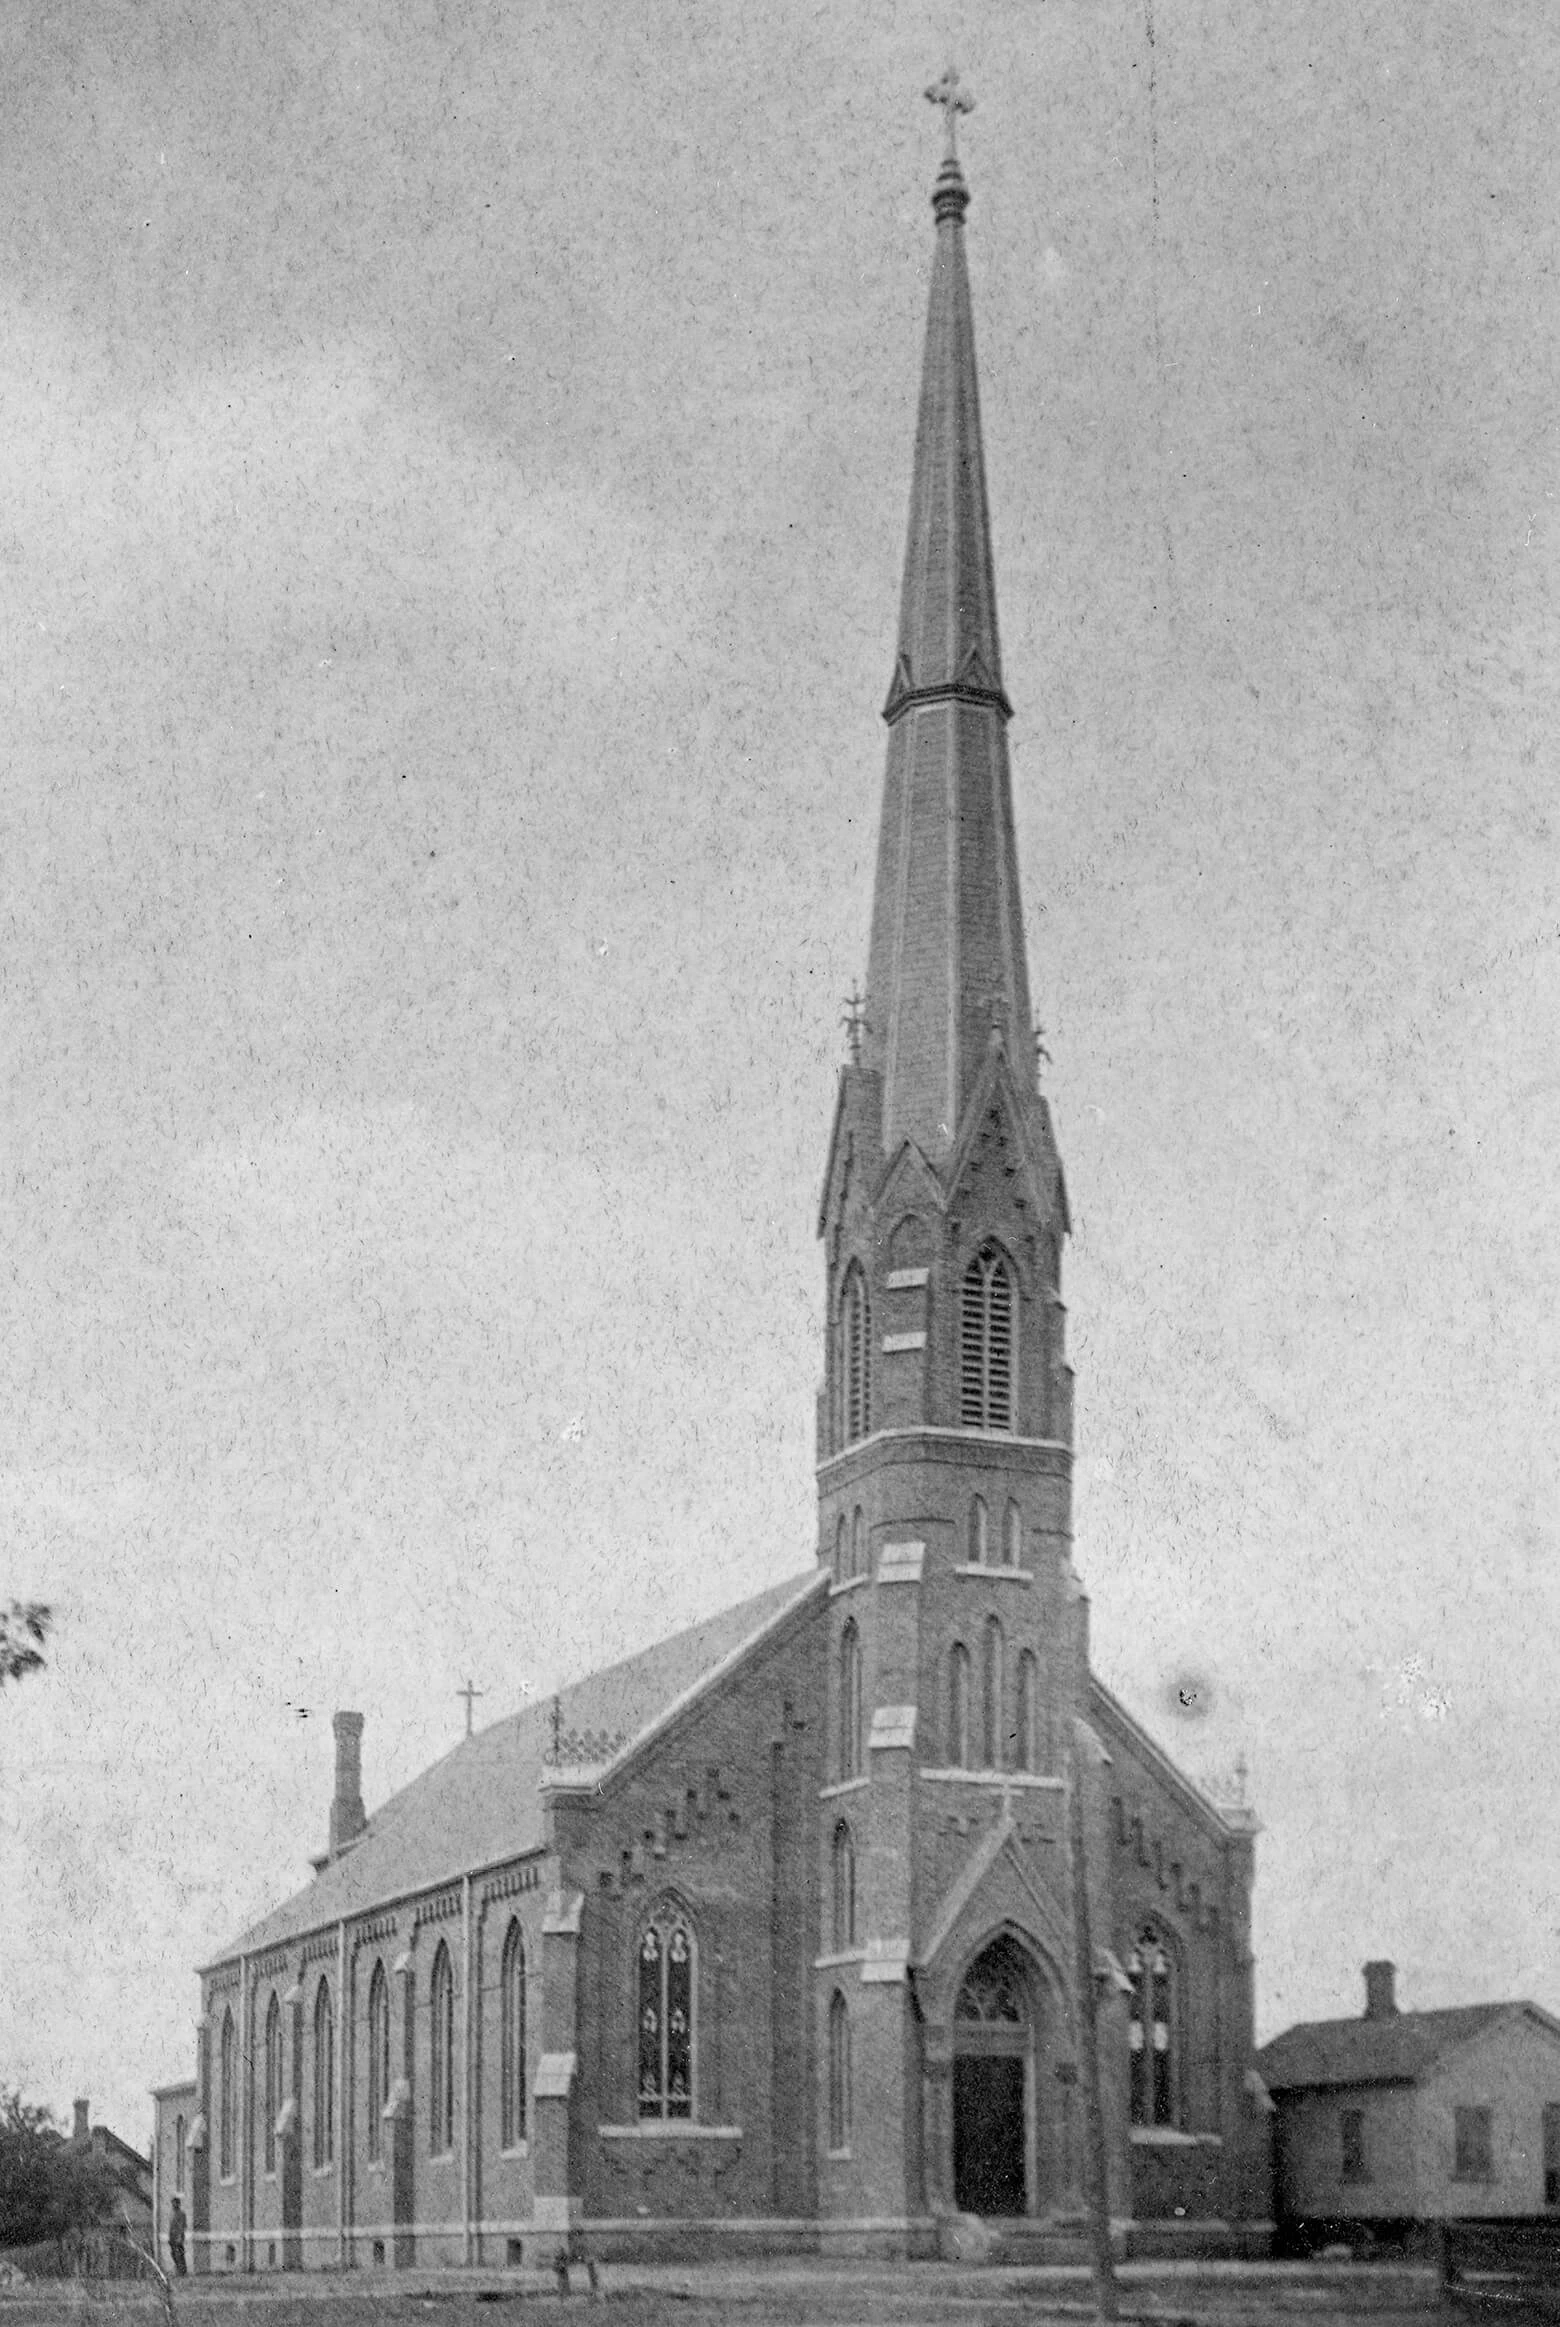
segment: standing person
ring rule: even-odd
[[[171,2202],[167,2231],[167,2242],[175,2273],[179,2277],[186,2275],[185,2239],[186,2233],[186,2218],[180,2197],[176,2194]]]

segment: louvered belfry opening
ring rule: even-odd
[[[870,1307],[864,1275],[859,1266],[854,1264],[847,1279],[843,1304],[844,1442],[850,1443],[867,1436],[870,1426],[871,1375],[871,1340]]]
[[[994,1244],[986,1244],[969,1264],[963,1280],[961,1319],[961,1422],[965,1427],[1005,1431],[1013,1430],[1013,1292],[1011,1268],[1005,1256]]]

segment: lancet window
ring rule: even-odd
[[[861,1638],[854,1620],[846,1623],[841,1637],[838,1686],[839,1704],[838,1772],[842,1781],[860,1776],[862,1767],[863,1685],[863,1659]]]
[[[989,1553],[989,1529],[988,1508],[983,1498],[977,1494],[972,1500],[969,1517],[967,1557],[971,1565],[987,1565]]]
[[[1010,1568],[1019,1568],[1022,1564],[1022,1519],[1018,1504],[1009,1499],[1004,1516],[1002,1547],[1002,1564]]]
[[[1140,1932],[1126,1967],[1131,1987],[1129,2011],[1130,2072],[1130,2106],[1132,2123],[1145,2126],[1173,2126],[1176,2114],[1176,1987],[1173,1960],[1162,1934],[1151,1925]]]
[[[1038,1667],[1033,1651],[1023,1650],[1018,1659],[1016,1677],[1016,1698],[1013,1749],[1013,1766],[1019,1771],[1035,1771],[1039,1768],[1037,1726],[1038,1698]]]
[[[313,2161],[316,2168],[325,2168],[334,2161],[335,2075],[334,2014],[328,1982],[322,1978],[317,1989],[314,2014],[313,2143]]]
[[[962,1642],[955,1642],[950,1650],[948,1668],[948,1710],[947,1765],[954,1768],[968,1765],[970,1754],[969,1718],[970,1682],[970,1663],[968,1651]]]
[[[430,2067],[429,2122],[430,2152],[435,2155],[448,2154],[453,2148],[454,2118],[454,2001],[452,1968],[447,1947],[441,1942],[435,1957],[430,1988]]]
[[[848,1822],[840,1821],[834,1831],[832,1851],[832,1936],[834,1949],[839,1953],[856,1945],[856,1857],[853,1836]]]
[[[848,2150],[851,2134],[852,2100],[851,2032],[848,2009],[843,1993],[836,1989],[831,1999],[829,2015],[829,2148],[836,2153]]]
[[[237,2107],[237,2053],[236,2032],[231,2010],[224,2013],[220,2042],[219,2174],[223,2182],[232,2179],[235,2170]]]
[[[273,1989],[267,2010],[264,2057],[264,2124],[263,2145],[264,2171],[273,2175],[277,2165],[277,2122],[282,2104],[282,2025],[279,1999]]]
[[[640,2119],[689,2120],[693,2114],[695,2079],[696,1946],[692,1927],[682,1914],[669,1908],[649,1920],[642,1930],[638,1952],[638,2112]]]
[[[840,1362],[842,1439],[847,1445],[866,1436],[870,1428],[871,1398],[871,1325],[870,1302],[865,1277],[859,1264],[852,1264],[846,1276],[840,1311]]]
[[[971,1261],[963,1278],[961,1302],[961,1369],[960,1420],[965,1427],[1008,1432],[1014,1428],[1014,1286],[1011,1265],[996,1244],[987,1243]]]
[[[1004,1671],[1003,1639],[1000,1624],[992,1617],[984,1627],[982,1639],[982,1699],[981,1766],[992,1770],[999,1765],[1003,1728],[1002,1708]]]
[[[506,1937],[501,1964],[501,2145],[507,2149],[516,2147],[526,2138],[526,1962],[523,1935],[518,1919],[512,1919]]]
[[[368,2012],[368,2040],[366,2154],[371,2163],[381,2160],[383,2152],[383,2119],[389,2096],[390,2019],[388,1986],[382,1962],[376,1962],[370,1984]]]

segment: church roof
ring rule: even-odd
[[[305,1888],[243,1933],[213,1963],[276,1946],[328,1925],[542,1847],[545,1837],[540,1786],[554,1734],[554,1703],[548,1698],[474,1733],[374,1812],[362,1834]],[[647,1734],[822,1587],[821,1571],[812,1569],[558,1691],[556,1720],[563,1758],[612,1764],[624,1759]]]
[[[1269,2091],[1417,2082],[1448,2053],[1512,2014],[1528,2014],[1559,2036],[1560,2027],[1536,2006],[1526,2002],[1501,2002],[1296,2025],[1259,2050],[1255,2061]]]

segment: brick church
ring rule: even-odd
[[[1060,1280],[1068,1205],[1050,1111],[1039,1088],[1022,924],[964,226],[969,197],[951,141],[933,192],[934,251],[864,1000],[841,1073],[821,1199],[827,1314],[818,1420],[818,1556],[813,1570],[476,1733],[370,1817],[361,1798],[361,1716],[338,1713],[329,1842],[310,1882],[202,1970],[194,2082],[158,2094],[159,2213],[181,2191],[197,2270],[545,2261],[566,2238],[590,2255],[796,2250],[933,2254],[956,2215],[1002,2220],[1015,2247],[1060,2254],[1078,2233],[1088,2157],[1080,1962],[1091,1961],[1110,2209],[1132,2243],[1250,2239],[1268,2210],[1264,2100],[1253,2071],[1252,1819],[1211,1805],[1088,1670],[1088,1606],[1071,1553],[1073,1391]],[[1077,1788],[1092,1956],[1081,1957],[1069,1827]]]

